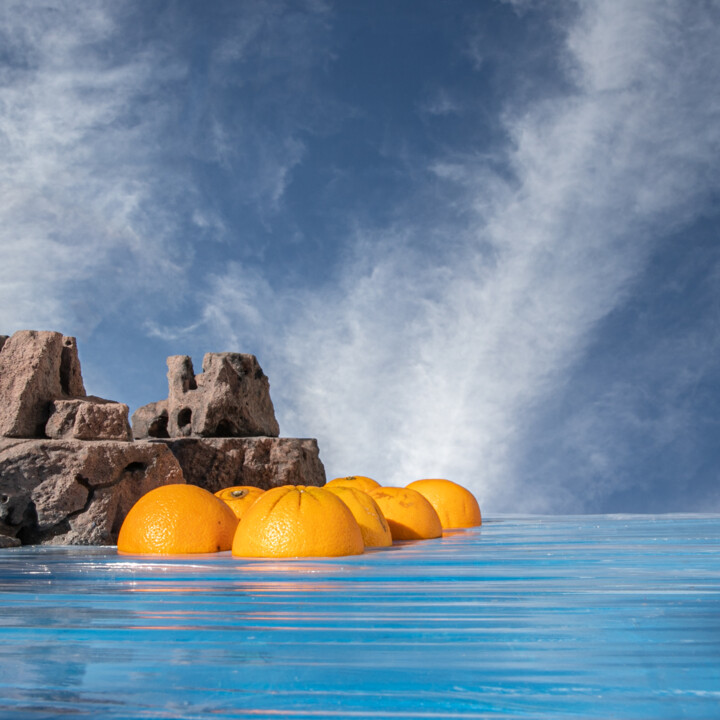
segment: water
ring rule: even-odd
[[[0,718],[108,717],[113,718],[527,718],[720,719],[720,515],[668,516],[491,517],[482,528],[349,558],[288,561],[235,560],[229,553],[161,559],[119,557],[113,548],[43,547],[0,550]]]

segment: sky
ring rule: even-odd
[[[1,0],[0,5],[0,333],[46,328],[77,337],[87,392],[138,407],[167,396],[166,356],[189,354],[200,373],[204,352],[254,353],[268,376],[282,437],[316,437],[328,477],[362,474],[393,486],[424,477],[447,477],[472,489],[485,513],[720,512],[720,3],[716,0],[220,0],[202,4],[188,0]]]

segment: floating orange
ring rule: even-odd
[[[436,511],[427,499],[417,491],[408,488],[380,487],[370,492],[371,497],[376,501],[383,513],[389,525],[393,540],[411,540],[435,538],[442,536],[442,526]]]
[[[238,519],[241,519],[246,510],[254,503],[257,498],[265,492],[263,489],[252,486],[232,486],[234,487],[225,488],[215,493],[215,496],[221,499],[231,508]]]
[[[325,487],[334,486],[352,487],[365,492],[367,492],[381,486],[378,482],[368,477],[362,476],[350,476],[346,477],[339,477],[327,482]]]
[[[472,493],[462,486],[452,481],[444,479],[422,479],[410,483],[407,487],[421,493],[432,505],[436,511],[441,521],[443,529],[476,527],[482,524],[481,512],[478,502]]]
[[[326,486],[326,490],[333,493],[345,503],[352,513],[360,528],[365,547],[384,547],[392,545],[392,536],[387,522],[380,508],[369,494],[353,487],[336,485],[334,486]]]
[[[333,493],[323,488],[304,486],[283,486],[266,491],[246,512],[238,525],[232,545],[232,555],[244,557],[298,557],[317,556],[324,557],[362,554],[365,548],[359,525],[346,505]]]
[[[173,554],[210,553],[230,549],[238,520],[228,505],[208,491],[194,485],[172,484],[158,487],[143,495],[130,510],[121,527],[117,545],[119,552],[137,554]]]

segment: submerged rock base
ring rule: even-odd
[[[13,439],[1,438],[0,443],[0,475],[2,486],[0,501],[0,534],[7,536],[4,544],[65,544],[110,545],[115,543],[120,527],[127,513],[139,497],[156,487],[167,484],[185,482],[180,465],[167,447],[149,442]]]

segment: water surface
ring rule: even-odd
[[[350,558],[284,561],[235,559],[228,553],[160,559],[118,556],[114,548],[34,547],[0,550],[0,717],[13,719],[75,717],[146,718],[328,718],[603,718],[636,719],[720,718],[720,515],[664,516],[494,517],[479,528]]]

